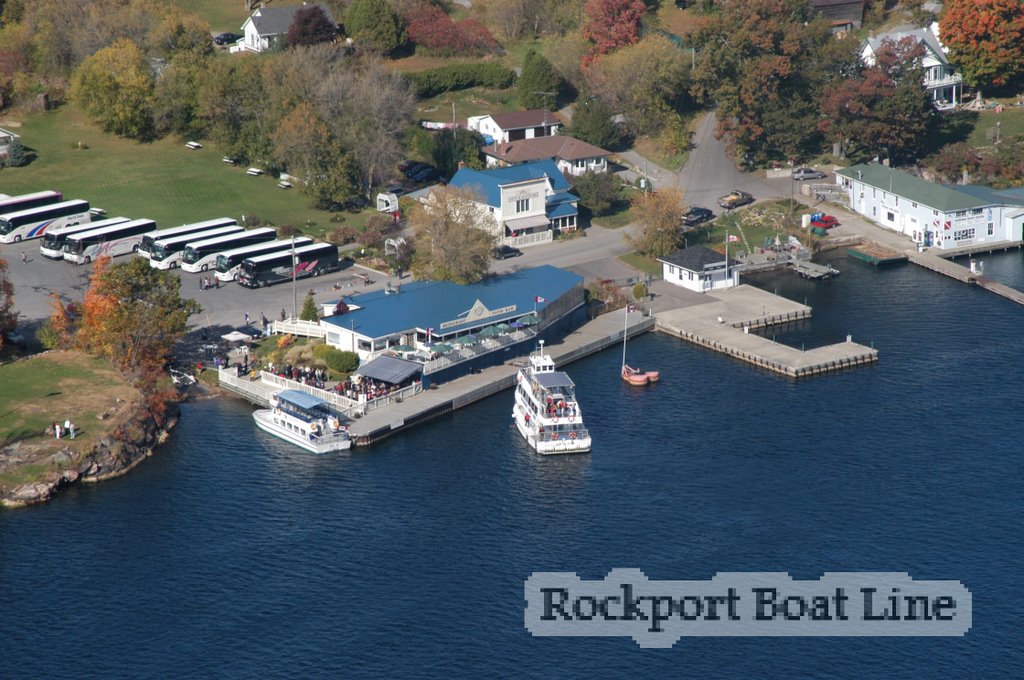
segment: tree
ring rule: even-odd
[[[582,204],[589,209],[593,215],[598,216],[606,214],[619,201],[619,192],[623,184],[613,173],[607,172],[598,173],[588,172],[573,179],[573,185],[575,192],[580,196]]]
[[[552,110],[556,108],[562,85],[562,81],[560,77],[555,71],[550,61],[540,54],[532,50],[527,53],[523,63],[522,72],[517,81],[517,89],[520,105],[527,109],[545,109]]]
[[[337,35],[337,27],[328,17],[322,8],[317,5],[307,5],[296,11],[291,24],[286,35],[286,43],[289,47],[304,46],[310,46],[322,43],[334,41]]]
[[[401,45],[402,39],[399,18],[388,4],[379,0],[354,0],[349,7],[345,17],[345,30],[349,37],[353,38],[359,48],[386,54],[391,53]]]
[[[592,55],[606,54],[622,47],[635,43],[639,38],[641,21],[647,9],[642,0],[586,0],[584,7],[585,20],[583,26],[583,35],[592,45]]]
[[[279,122],[271,136],[274,144],[274,156],[276,161],[291,174],[303,179],[302,189],[322,205],[339,204],[358,193],[352,162],[311,103],[301,102]]]
[[[480,152],[480,148],[485,145],[485,140],[479,132],[466,130],[455,131],[446,129],[438,132],[430,137],[430,156],[441,175],[450,178],[459,168],[460,161],[468,168],[480,169],[484,167]]]
[[[415,207],[409,221],[415,233],[417,247],[413,260],[413,272],[417,278],[452,281],[463,284],[479,282],[490,268],[495,226],[493,218],[479,209],[471,192],[449,186],[433,190],[425,204]]]
[[[8,266],[6,260],[0,257],[0,331],[11,331],[16,327],[18,315],[14,310],[14,288],[8,277]],[[0,336],[0,346],[2,346],[2,336]]]
[[[153,83],[143,52],[135,43],[128,40],[119,40],[109,47],[100,50],[84,61],[76,71],[72,80],[71,97],[78,101],[87,114],[107,131],[126,137],[145,138],[152,130]]]
[[[194,300],[182,299],[180,292],[180,279],[169,272],[154,269],[139,257],[111,267],[109,258],[101,258],[94,263],[90,286],[84,297],[77,342],[86,351],[104,357],[142,386],[149,384],[155,374],[160,373],[174,346],[185,334],[189,317],[202,309]]]
[[[1024,4],[1018,0],[947,0],[939,24],[943,43],[950,49],[950,60],[957,64],[967,82],[976,88],[988,85],[1005,86],[1024,73]]]
[[[20,167],[25,165],[28,160],[27,153],[23,144],[19,138],[14,138],[9,142],[5,156],[0,157],[0,167]]]
[[[310,321],[315,322],[319,320],[319,311],[314,297],[311,293],[307,293],[302,306],[299,316],[300,320]]]
[[[611,119],[613,113],[610,107],[599,99],[591,98],[575,107],[569,133],[572,136],[601,148],[608,149],[613,147],[619,142],[619,136],[615,126]]]
[[[202,137],[206,131],[206,125],[201,116],[199,97],[199,88],[203,73],[210,65],[210,56],[192,51],[184,51],[174,54],[157,81],[154,94],[153,113],[154,128],[158,134],[177,133],[187,138]]]
[[[665,257],[678,249],[681,242],[680,221],[683,205],[681,192],[676,189],[663,189],[656,192],[644,192],[634,196],[634,212],[640,224],[640,234],[636,236],[626,235],[627,243],[640,254],[652,258]]]

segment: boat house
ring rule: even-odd
[[[552,340],[559,339],[586,322],[585,292],[581,275],[545,265],[487,279],[479,284],[465,285],[436,281],[414,282],[397,288],[360,295],[358,308],[343,314],[327,317],[321,320],[326,343],[343,350],[357,353],[362,361],[360,372],[378,357],[386,356],[420,364],[425,383],[446,381],[530,352],[539,339]],[[390,370],[407,370],[401,363],[382,362],[388,366],[377,365]]]
[[[668,256],[659,259],[663,266],[663,277],[666,282],[697,292],[703,292],[728,288],[738,284],[739,268],[734,260],[704,246],[696,245],[675,252]]]

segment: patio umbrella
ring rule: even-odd
[[[493,337],[500,334],[501,331],[495,326],[489,326],[484,328],[478,333],[480,337]]]
[[[506,323],[499,323],[494,327],[500,332],[506,332],[511,330],[511,326]]]
[[[401,352],[409,352],[416,351],[414,347],[405,344],[401,344],[390,348],[394,351]]]
[[[510,324],[511,328],[515,329],[519,329],[524,328],[526,324],[522,323],[519,321],[515,321]]]
[[[462,345],[467,345],[475,343],[477,339],[475,335],[467,335],[455,339],[452,343]]]
[[[537,315],[531,313],[521,317],[518,321],[525,325],[534,325],[538,323],[540,319]]]
[[[451,344],[440,342],[442,343],[437,343],[431,346],[431,348],[434,352],[441,353],[446,353],[451,352],[454,348]]]

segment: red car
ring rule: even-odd
[[[825,215],[811,222],[809,226],[825,229],[830,229],[839,225],[838,220],[834,217],[829,215]]]

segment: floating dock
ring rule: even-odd
[[[752,287],[743,285],[708,295],[716,301],[657,314],[656,329],[778,374],[794,378],[801,378],[833,372],[877,362],[879,353],[874,348],[855,343],[849,338],[844,342],[808,350],[797,349],[754,334],[749,330],[810,318],[811,308]]]
[[[848,249],[847,252],[848,256],[868,263],[875,266],[879,266],[902,262],[906,262],[908,258],[906,254],[886,247],[873,242],[863,242]]]
[[[801,278],[814,279],[827,279],[839,275],[840,271],[828,265],[815,263],[808,260],[804,261],[792,261],[791,266]]]

